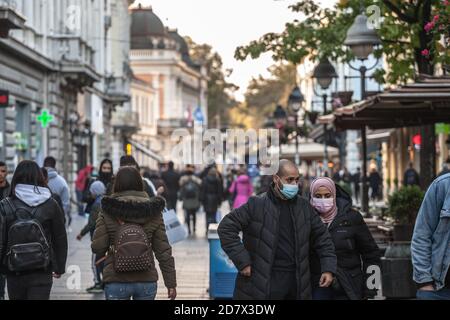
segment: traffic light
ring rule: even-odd
[[[126,155],[131,155],[132,153],[132,147],[130,143],[127,143],[126,146]]]

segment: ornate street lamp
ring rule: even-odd
[[[323,92],[322,96],[323,102],[323,115],[326,115],[327,111],[327,102],[328,96],[326,92],[332,82],[333,78],[337,78],[337,74],[334,67],[327,58],[322,58],[319,64],[314,68],[313,72],[313,76],[317,81]],[[324,139],[324,167],[327,172],[328,169],[327,163],[329,163],[327,145],[327,125],[325,124],[323,125]],[[316,95],[321,96],[316,91],[313,85],[313,90]]]
[[[344,44],[350,48],[355,56],[363,63],[373,51],[375,46],[381,45],[381,41],[374,29],[369,29],[367,25],[367,16],[361,12],[356,18],[354,22],[347,32],[347,36],[344,42]],[[368,198],[367,173],[367,150],[366,127],[364,124],[361,128],[362,147],[363,159],[363,174],[362,181],[363,185],[362,200],[362,210],[369,214]],[[364,100],[366,96],[366,72],[375,68],[378,64],[379,59],[377,59],[374,65],[368,68],[363,64],[358,68],[354,67],[349,63],[350,68],[360,72],[361,80],[361,100]]]
[[[295,121],[295,126],[296,134],[295,138],[296,143],[295,144],[296,148],[295,155],[295,163],[298,168],[300,164],[299,149],[299,136],[298,117],[298,113],[302,107],[303,103],[304,103],[305,99],[298,86],[296,85],[292,91],[288,99],[288,108],[294,113]]]

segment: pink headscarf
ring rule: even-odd
[[[334,182],[332,179],[325,177],[321,177],[316,179],[311,183],[310,190],[311,198],[310,202],[314,207],[313,202],[314,195],[320,187],[325,187],[332,195],[334,200],[332,209],[328,212],[324,213],[320,213],[320,217],[323,222],[328,225],[332,222],[337,214],[336,195],[336,187]]]

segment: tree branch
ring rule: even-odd
[[[418,21],[419,20],[414,17],[412,17],[402,12],[400,8],[396,6],[389,0],[383,0],[383,3],[400,18],[402,21],[410,23],[417,23]]]

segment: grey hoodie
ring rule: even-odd
[[[62,202],[64,211],[66,215],[70,215],[70,194],[68,185],[64,178],[60,176],[54,168],[47,167],[48,175],[48,186],[53,194],[57,194],[60,198]]]
[[[15,195],[22,201],[31,207],[36,207],[47,201],[51,196],[51,191],[47,188],[34,186],[32,185],[18,184],[15,188]]]

